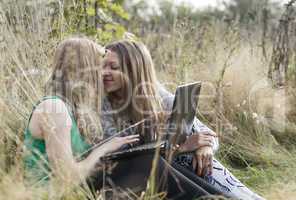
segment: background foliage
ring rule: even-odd
[[[203,88],[199,106],[199,118],[220,134],[220,150],[216,156],[237,176],[251,188],[269,199],[293,199],[296,187],[295,178],[296,170],[294,153],[296,141],[295,76],[295,36],[294,1],[284,5],[267,0],[260,1],[250,0],[232,0],[224,2],[222,7],[212,7],[201,10],[185,4],[174,4],[173,1],[159,0],[152,4],[150,1],[102,0],[0,0],[0,131],[0,199],[50,199],[46,192],[39,188],[25,186],[23,179],[21,156],[24,151],[22,147],[23,131],[34,103],[43,95],[43,86],[51,71],[52,55],[58,43],[65,38],[74,35],[85,35],[103,45],[123,37],[136,37],[144,42],[151,51],[159,79],[172,91],[179,84],[196,80],[203,80]],[[77,189],[55,199],[83,199],[91,194]]]

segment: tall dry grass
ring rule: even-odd
[[[195,28],[185,22],[180,23],[176,22],[173,33],[167,34],[150,34],[142,37],[144,43],[148,45],[153,55],[159,78],[169,89],[173,90],[178,84],[197,80],[203,81],[203,87],[199,105],[199,117],[220,134],[221,149],[216,156],[238,176],[246,184],[269,199],[287,199],[294,195],[296,186],[295,180],[296,168],[293,155],[295,147],[295,105],[295,93],[292,86],[281,90],[273,89],[267,78],[268,63],[262,54],[262,49],[258,46],[260,31],[247,33],[236,24],[229,24],[219,21],[201,24]],[[43,86],[51,71],[52,54],[57,44],[62,38],[51,37],[50,32],[49,10],[44,6],[46,1],[39,0],[32,3],[29,12],[25,1],[8,1],[0,4],[0,58],[0,131],[0,199],[53,199],[50,195],[56,191],[53,186],[50,193],[46,190],[25,185],[23,177],[21,156],[23,152],[22,144],[24,128],[34,103],[43,95]],[[85,199],[89,194],[80,190],[74,190],[59,198],[66,199]],[[267,53],[270,57],[272,43],[267,43]]]
[[[160,79],[173,91],[177,84],[198,80],[203,81],[202,93],[200,97],[199,106],[200,117],[220,135],[221,147],[217,157],[230,167],[241,180],[259,193],[268,194],[268,199],[278,199],[277,193],[280,189],[276,190],[272,189],[285,182],[289,182],[289,189],[285,189],[286,195],[282,191],[281,195],[288,196],[294,194],[292,188],[296,188],[296,182],[293,181],[295,168],[293,155],[295,151],[295,109],[294,105],[295,99],[294,83],[290,83],[287,87],[279,89],[273,88],[272,84],[267,77],[270,62],[263,53],[270,59],[273,44],[271,38],[266,38],[266,49],[264,53],[261,45],[261,29],[248,32],[235,23],[229,24],[222,21],[212,21],[205,24],[201,24],[194,29],[191,24],[187,24],[182,21],[177,21],[174,30],[171,34],[146,34],[145,43],[149,45],[156,63]],[[287,190],[291,190],[291,194]]]

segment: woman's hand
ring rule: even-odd
[[[120,137],[115,137],[109,141],[102,145],[102,149],[103,148],[105,153],[110,153],[115,151],[119,149],[124,145],[127,144],[133,143],[139,141],[139,135],[128,135],[130,136]]]
[[[213,148],[214,140],[217,135],[213,132],[200,132],[200,133],[189,136],[183,144],[178,148],[178,152],[180,153],[185,152],[194,152],[193,165],[194,169],[196,172],[198,176],[205,176],[206,174],[210,174],[212,173],[213,165]]]
[[[213,166],[213,150],[212,148],[208,146],[203,146],[205,147],[202,147],[195,152],[193,160],[193,166],[197,174],[197,175],[202,177],[208,174],[212,174]]]
[[[188,152],[193,152],[203,147],[213,147],[215,137],[217,137],[217,135],[213,132],[199,132],[201,133],[191,135],[187,137],[186,141],[181,145],[180,146],[178,150],[179,153]]]

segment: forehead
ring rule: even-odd
[[[119,62],[119,58],[116,52],[108,50],[107,51],[105,55],[105,61],[108,62]]]

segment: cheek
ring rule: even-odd
[[[123,77],[121,73],[116,73],[116,75],[115,73],[113,77],[114,79],[114,83],[116,86],[121,88],[123,85]]]

